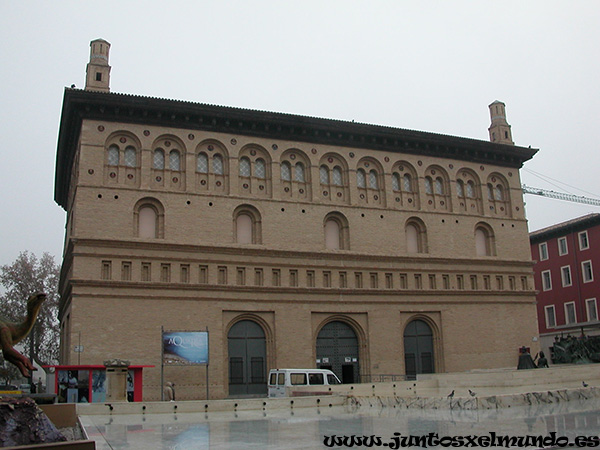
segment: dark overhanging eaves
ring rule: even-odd
[[[64,97],[57,153],[57,168],[55,182],[55,201],[65,208],[73,155],[83,119],[103,120],[111,122],[121,122],[225,133],[353,148],[360,148],[454,159],[519,168],[536,153],[536,149],[513,146],[472,139],[412,130],[329,119],[195,103],[122,94],[95,92],[66,88]]]
[[[530,233],[530,243],[534,244],[546,241],[546,240],[567,235],[571,233],[583,231],[592,227],[600,225],[600,214],[596,213],[593,213],[582,217],[570,220],[566,222],[553,225],[547,228],[535,231]]]

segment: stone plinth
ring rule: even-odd
[[[113,359],[111,360],[104,361],[104,365],[106,368],[106,381],[107,385],[106,400],[108,402],[127,402],[127,375],[130,362],[128,361],[117,359]]]

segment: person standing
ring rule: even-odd
[[[174,384],[170,382],[167,382],[164,389],[164,400],[167,401],[175,401],[175,397]]]
[[[545,355],[543,351],[540,351],[539,356],[539,358],[537,362],[537,368],[547,368],[549,367],[547,357],[546,359]]]

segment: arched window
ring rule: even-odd
[[[280,177],[286,169],[281,167],[282,160],[280,161],[279,174],[271,172],[272,162],[269,154],[264,148],[254,145],[242,148],[238,156],[239,160],[239,174],[241,181],[238,185],[239,193],[243,195],[250,194],[263,197],[270,197],[272,194],[272,176]],[[281,186],[282,191],[287,187],[289,191],[289,186]]]
[[[408,253],[420,253],[419,238],[419,233],[417,227],[413,224],[408,224],[406,227],[406,233],[407,249]]]
[[[449,185],[449,179],[446,171],[441,166],[431,166],[426,169],[424,179],[426,199],[425,207],[428,209],[451,210],[451,201]]]
[[[197,161],[197,172],[202,173],[208,173],[208,157],[206,153],[202,152],[198,154]]]
[[[243,205],[235,209],[233,216],[234,222],[234,230],[235,241],[239,244],[261,244],[261,223],[260,214],[257,209],[249,205]]]
[[[404,184],[403,182],[404,187],[404,191],[409,192],[413,192],[412,185],[412,179],[410,174],[406,173],[403,177]]]
[[[141,180],[141,176],[139,154],[140,143],[135,136],[125,131],[121,131],[110,135],[105,143],[104,163],[105,167],[104,169],[107,176],[104,181],[108,184],[121,184],[138,187]]]
[[[255,174],[256,178],[263,179],[267,178],[266,177],[266,167],[265,162],[262,158],[257,158],[255,161]]]
[[[124,158],[125,164],[128,167],[136,167],[137,165],[137,157],[136,150],[133,146],[128,146],[125,150],[124,154]]]
[[[360,188],[365,188],[366,186],[366,175],[363,169],[358,169],[357,172],[357,186]]]
[[[113,145],[109,147],[107,156],[108,160],[107,161],[108,165],[113,166],[118,166],[119,164],[119,148],[115,145]]]
[[[251,175],[251,168],[250,159],[246,157],[242,157],[240,160],[239,167],[239,172],[240,176],[245,177],[250,177]]]
[[[321,165],[319,170],[320,178],[320,183],[324,185],[329,185],[329,171],[327,166],[323,165]]]
[[[295,166],[295,181],[303,183],[305,182],[304,167],[304,166],[301,162],[297,162]]]
[[[224,168],[223,157],[219,154],[215,154],[213,157],[213,171],[215,175],[223,175],[224,173]]]
[[[134,216],[134,235],[141,238],[154,239],[164,237],[164,209],[161,203],[157,200],[153,198],[144,198],[137,202],[133,210]]]
[[[340,244],[341,234],[340,225],[338,221],[334,219],[328,219],[325,224],[325,243],[326,249],[331,250],[336,250],[340,249]]]
[[[341,167],[337,166],[335,166],[332,171],[332,179],[333,185],[338,186],[342,186],[343,184],[342,171]]]
[[[284,181],[291,181],[291,166],[289,162],[286,161],[281,164],[281,179]]]
[[[475,234],[476,252],[477,256],[488,256],[489,254],[487,243],[487,234],[484,229],[477,228]]]
[[[392,175],[392,189],[395,191],[400,191],[400,176],[398,173],[394,172]]]
[[[408,379],[416,380],[418,374],[435,372],[434,355],[434,347],[433,334],[430,326],[423,320],[416,319],[409,322],[404,331],[404,340],[405,372]]]
[[[318,333],[316,340],[316,351],[317,367],[322,369],[329,368],[336,374],[343,383],[350,384],[359,382],[361,370],[361,342],[365,342],[365,340],[359,338],[360,326],[354,323],[350,325],[352,319],[339,317],[343,320],[330,320],[324,324]],[[365,335],[361,333],[361,338]]]
[[[229,378],[228,387],[229,395],[235,397],[251,395],[256,396],[267,396],[267,348],[264,328],[253,320],[239,320],[228,331],[226,347],[228,351],[227,355]]]
[[[456,183],[457,189],[457,193],[458,197],[462,197],[461,198],[465,196],[464,189],[464,182],[461,180],[457,180],[457,185]]]
[[[510,190],[509,184],[506,178],[501,174],[496,172],[489,175],[487,181],[487,196],[489,209],[492,215],[505,216],[511,217],[512,213]]]
[[[373,170],[372,169],[369,173],[369,187],[372,189],[378,189],[378,176],[377,171]]]
[[[292,148],[282,152],[280,163],[281,175],[281,180],[280,187],[282,197],[301,199],[305,200],[311,198],[312,194],[312,188],[310,180],[311,176],[310,170],[306,170],[310,165],[310,160],[305,153],[298,149]]]
[[[329,250],[345,250],[349,249],[349,229],[348,222],[345,216],[337,212],[332,212],[325,217],[324,222],[324,228],[325,248]]]
[[[165,155],[163,150],[161,149],[157,149],[154,151],[153,158],[153,167],[154,169],[163,170],[165,167]]]
[[[252,217],[247,214],[242,213],[237,216],[236,226],[237,236],[237,243],[244,244],[253,244],[253,224]]]
[[[390,206],[403,209],[420,209],[419,183],[417,173],[410,163],[406,161],[397,161],[392,168],[392,189],[395,195],[389,200],[395,200]],[[384,174],[385,172],[382,167],[374,164],[378,174],[380,174],[379,179],[379,190],[378,197],[384,199],[386,194],[383,190],[382,185],[385,179]],[[423,181],[428,188],[432,188],[431,179]],[[379,203],[384,205],[385,203]]]
[[[328,201],[347,203],[349,202],[349,194],[348,185],[349,181],[348,174],[348,167],[345,160],[339,155],[332,153],[327,153],[320,158],[319,165],[319,174],[321,186],[321,196]]]
[[[427,238],[425,226],[420,220],[421,219],[413,218],[408,220],[405,226],[406,246],[407,252],[411,254],[422,253],[427,253]]]
[[[493,233],[491,229],[487,226],[483,224],[476,225],[474,237],[475,239],[475,244],[476,256],[495,256],[495,245]]]
[[[139,211],[139,237],[144,238],[157,238],[157,214],[156,209],[152,206],[148,205],[140,208]]]
[[[169,154],[169,166],[170,170],[175,171],[180,171],[180,154],[178,150],[172,150]]]

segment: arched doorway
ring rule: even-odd
[[[267,393],[266,376],[266,352],[265,333],[261,326],[250,320],[243,320],[234,324],[229,331],[228,336],[229,378],[229,396],[252,395],[262,395]]]
[[[405,372],[408,379],[416,379],[416,374],[427,373],[434,373],[433,335],[431,328],[425,321],[417,319],[410,322],[406,327],[404,333]]]
[[[332,370],[340,379],[344,383],[354,383],[359,382],[359,350],[358,339],[353,329],[346,323],[339,321],[333,321],[325,325],[320,331],[317,337],[316,350],[317,364],[319,368],[328,369]]]

